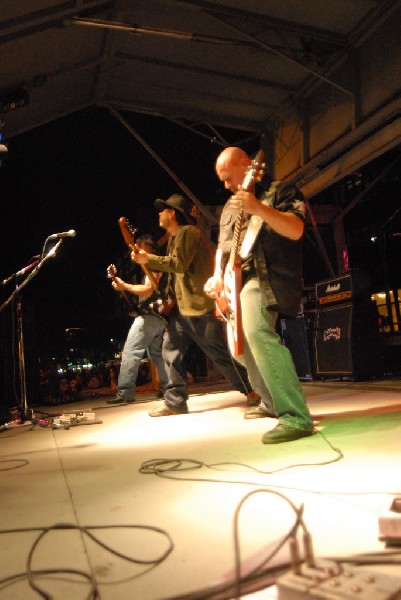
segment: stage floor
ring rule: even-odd
[[[280,551],[264,564],[301,517],[312,536],[315,558],[335,557],[345,560],[367,553],[376,553],[387,564],[368,567],[388,577],[398,576],[400,566],[388,566],[390,549],[379,538],[379,520],[387,516],[394,497],[401,498],[401,379],[366,382],[310,382],[302,384],[317,427],[316,436],[270,447],[260,443],[263,433],[277,424],[272,418],[244,420],[245,397],[222,384],[191,386],[190,414],[152,419],[146,413],[159,404],[146,389],[137,394],[139,402],[133,405],[113,406],[106,404],[108,390],[101,390],[98,396],[63,406],[34,408],[34,417],[48,419],[45,413],[59,414],[93,410],[97,423],[56,429],[31,423],[12,424],[0,433],[1,462],[0,563],[0,598],[28,600],[41,597],[71,599],[92,598],[95,587],[101,600],[117,599],[240,598],[289,598],[266,572],[259,579],[260,592],[247,587],[216,595],[206,589],[233,580],[250,572],[283,564],[285,575],[289,573],[289,542],[285,540]],[[33,590],[25,574],[32,569],[32,585],[46,592]],[[362,595],[363,599],[383,597]]]

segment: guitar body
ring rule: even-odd
[[[176,304],[176,300],[171,298],[162,298],[160,293],[158,290],[158,280],[154,273],[144,264],[141,264],[141,267],[151,283],[152,288],[160,297],[149,305],[150,309],[155,313],[167,319],[172,309]],[[122,234],[125,242],[132,251],[137,251],[140,249],[135,242],[135,236],[138,230],[131,225],[126,217],[121,217],[118,222]],[[162,238],[162,243],[164,243],[164,238]]]
[[[215,301],[216,308],[215,309],[215,316],[219,318],[225,318],[229,310],[229,304],[224,289],[223,290],[217,297]]]
[[[170,298],[166,299],[161,299],[161,298],[153,302],[148,307],[155,313],[167,319],[176,304],[175,300]]]
[[[242,315],[240,301],[240,294],[242,287],[242,273],[241,264],[237,263],[232,269],[226,269],[224,280],[225,282],[225,296],[227,303],[228,308],[227,317],[227,335],[228,345],[232,356],[236,357],[244,355],[244,335],[242,323]]]
[[[244,353],[244,335],[242,323],[242,317],[240,301],[240,294],[242,287],[242,281],[241,258],[239,252],[239,247],[241,234],[244,218],[243,210],[240,209],[236,218],[233,235],[233,240],[229,260],[226,267],[224,275],[224,293],[216,300],[216,310],[227,320],[227,332],[228,344],[231,352],[234,357],[242,356]],[[241,189],[248,191],[252,188],[256,180],[260,177],[262,162],[264,155],[263,150],[259,150],[251,165],[247,171],[242,184]],[[223,296],[227,302],[226,310],[220,310],[220,303]]]

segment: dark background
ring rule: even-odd
[[[9,142],[7,159],[0,168],[0,183],[3,217],[3,230],[0,239],[1,264],[0,279],[5,279],[31,262],[31,257],[40,254],[46,238],[52,233],[75,229],[77,237],[64,240],[55,257],[48,260],[36,276],[22,291],[23,303],[32,305],[39,352],[55,352],[64,338],[63,331],[69,327],[80,327],[91,332],[96,339],[114,329],[119,312],[118,296],[106,276],[107,266],[112,262],[122,269],[121,276],[136,275],[127,272],[128,252],[118,225],[118,217],[125,216],[142,233],[152,233],[157,239],[164,233],[158,226],[158,215],[152,204],[157,197],[167,198],[171,193],[180,191],[176,183],[120,122],[106,110],[93,108],[59,120],[18,136]],[[213,172],[214,161],[221,147],[163,119],[130,115],[130,122],[163,160],[204,204],[224,203],[226,196]],[[2,288],[3,300],[13,291],[13,283]]]

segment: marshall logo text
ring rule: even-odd
[[[339,283],[335,284],[328,284],[326,288],[326,293],[332,292],[336,292],[340,290],[341,288],[341,284]]]

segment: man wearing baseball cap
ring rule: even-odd
[[[146,264],[150,270],[168,273],[167,293],[173,296],[176,303],[170,314],[163,344],[163,355],[169,376],[169,381],[164,396],[164,405],[149,412],[152,417],[167,416],[188,413],[188,392],[184,356],[193,340],[210,359],[211,359],[234,388],[247,396],[248,407],[259,403],[260,397],[253,391],[245,368],[233,360],[230,354],[223,325],[214,313],[215,302],[204,293],[204,285],[213,272],[214,258],[210,244],[192,216],[193,203],[180,194],[174,194],[165,200],[157,199],[153,205],[159,210],[159,225],[170,233],[166,256],[160,256],[140,250],[132,253],[132,257],[138,264]]]

